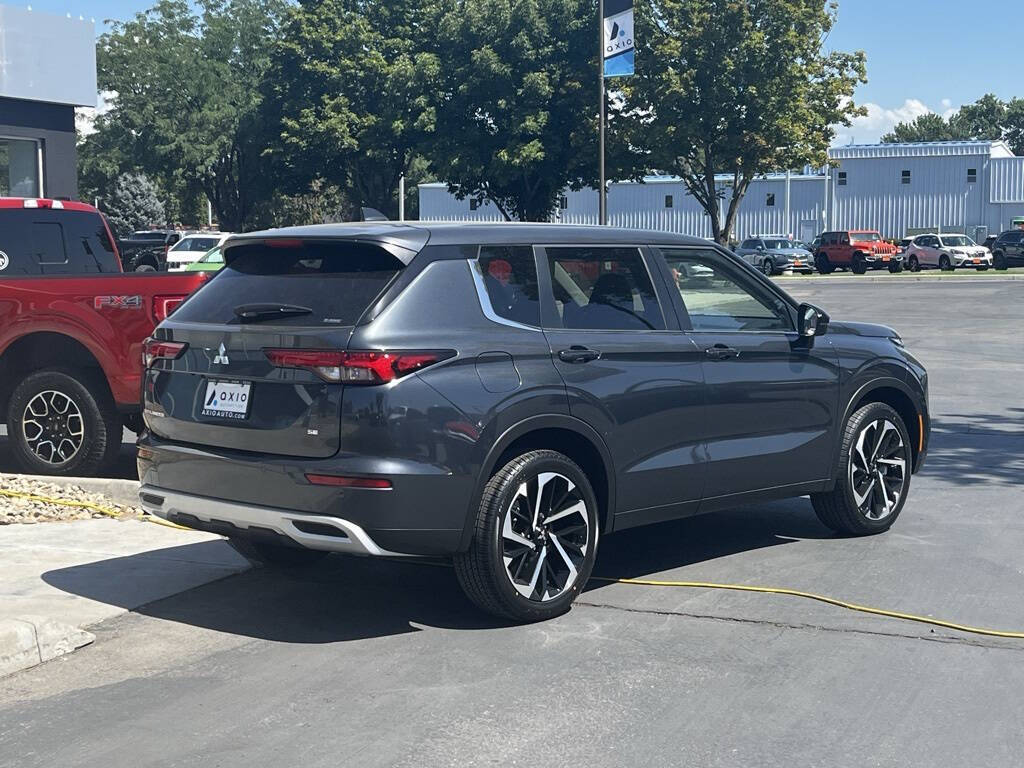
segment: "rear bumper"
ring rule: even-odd
[[[306,547],[364,554],[380,554],[450,555],[459,549],[473,487],[473,477],[430,462],[343,454],[324,459],[304,459],[188,445],[165,440],[145,431],[139,438],[138,470],[143,490],[170,500],[161,505],[143,499],[143,506],[157,515],[190,526],[228,535],[261,537],[271,531]],[[392,482],[391,490],[337,487],[309,483],[306,474],[384,477]],[[310,535],[317,522],[332,528]],[[337,529],[349,542],[334,536]],[[190,514],[194,520],[179,517]]]
[[[309,515],[271,507],[227,501],[219,499],[171,491],[151,485],[142,485],[139,493],[141,505],[147,512],[168,521],[228,535],[241,535],[268,534],[286,537],[299,546],[312,549],[370,556],[393,556],[401,554],[381,548],[359,525],[343,519],[326,515]]]

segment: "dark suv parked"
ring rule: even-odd
[[[702,240],[662,233],[579,226],[369,223],[285,229],[233,237],[224,245],[225,267],[158,328],[146,351],[145,416],[149,430],[139,441],[142,506],[170,521],[227,535],[243,553],[263,563],[302,564],[330,551],[372,555],[449,556],[464,590],[483,609],[520,620],[542,619],[565,611],[589,578],[600,536],[631,527],[766,499],[810,495],[820,520],[836,531],[854,535],[885,531],[899,515],[928,443],[927,375],[893,330],[879,325],[831,322],[822,310],[796,302],[740,259]]]
[[[996,270],[1004,270],[1010,267],[1024,266],[1024,230],[1016,229],[1006,231],[1000,234],[991,247],[993,255],[993,264]]]

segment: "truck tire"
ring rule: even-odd
[[[510,460],[491,477],[482,495],[475,522],[475,531],[468,550],[454,557],[455,573],[462,588],[473,603],[490,614],[520,622],[547,620],[567,611],[589,578],[596,556],[598,529],[597,502],[587,475],[567,456],[551,450],[533,450]]]
[[[867,270],[867,263],[863,254],[858,253],[854,253],[852,259],[851,268],[853,273],[859,275],[865,274]]]
[[[996,252],[993,257],[993,265],[995,269],[1000,271],[1004,271],[1008,269],[1008,265],[1004,254],[1000,252]]]
[[[819,252],[815,258],[815,267],[820,274],[827,275],[833,272],[834,268],[829,259],[828,255],[823,252]]]
[[[69,476],[91,476],[109,466],[117,456],[122,442],[122,420],[101,376],[87,370],[53,368],[36,371],[28,375],[14,388],[8,405],[7,422],[9,440],[17,463],[26,473]]]

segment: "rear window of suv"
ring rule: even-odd
[[[370,243],[337,241],[306,241],[299,247],[269,247],[263,244],[239,245],[228,251],[229,262],[209,283],[180,306],[174,315],[174,320],[221,324],[237,324],[241,322],[233,310],[238,306],[260,304],[286,304],[310,309],[311,313],[272,319],[274,325],[308,326],[313,325],[352,326],[404,266],[400,260],[381,247]]]

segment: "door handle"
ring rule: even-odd
[[[713,346],[705,349],[706,356],[713,360],[724,360],[739,357],[739,350],[723,344],[716,344]]]
[[[558,352],[559,359],[565,362],[574,364],[587,362],[599,359],[601,354],[598,350],[594,350],[583,346],[574,345],[568,349],[565,349]]]

